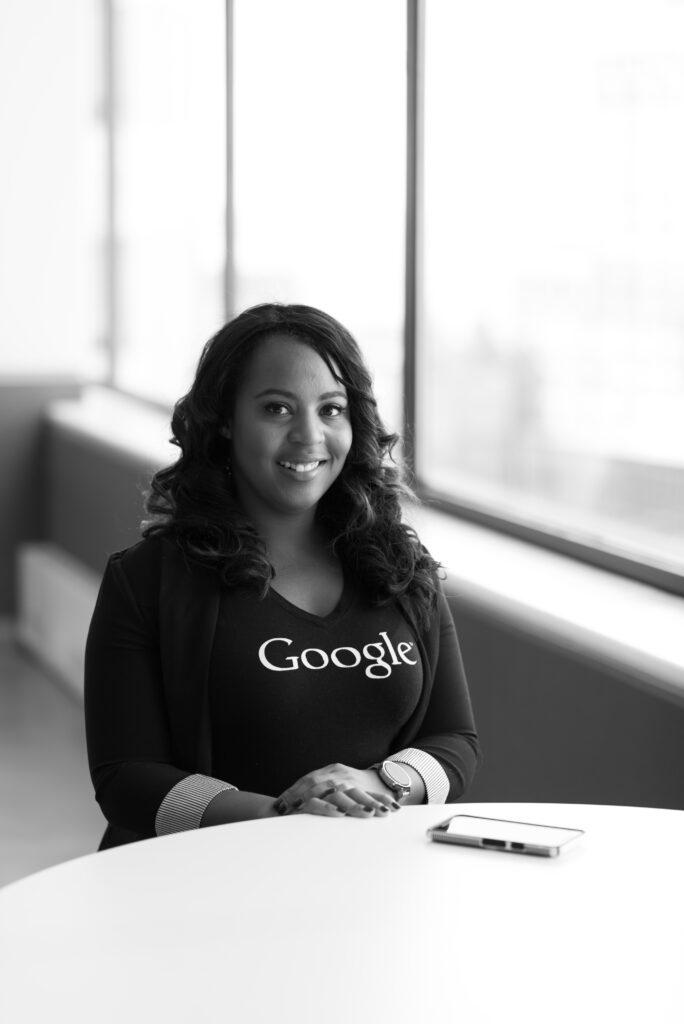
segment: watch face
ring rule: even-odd
[[[396,784],[404,788],[410,788],[411,783],[411,779],[405,768],[401,765],[391,761],[385,761],[383,767],[388,777]]]

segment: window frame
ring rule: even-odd
[[[416,456],[416,438],[419,430],[416,379],[421,347],[419,316],[421,297],[423,234],[422,190],[424,159],[425,20],[427,0],[407,0],[407,208],[404,389],[405,428],[405,459],[414,489],[423,505],[597,567],[684,597],[684,575],[615,550],[597,547],[556,529],[497,512],[495,507],[463,500],[457,493],[447,494],[429,485],[421,475],[421,468]]]

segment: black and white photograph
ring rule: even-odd
[[[0,0],[0,1020],[5,1024],[233,1021],[237,1024],[472,1024],[681,1023],[684,1010],[684,0]]]

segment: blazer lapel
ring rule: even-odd
[[[209,707],[209,673],[220,603],[220,587],[215,572],[187,562],[181,550],[173,542],[163,541],[162,548],[159,619],[162,666],[172,738],[184,767],[188,770],[211,775],[212,758]]]

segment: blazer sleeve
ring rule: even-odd
[[[84,697],[87,747],[90,770],[97,800],[108,822],[147,838],[156,835],[155,818],[160,805],[170,790],[190,774],[175,765],[167,720],[158,642],[158,621],[152,564],[142,559],[144,571],[129,577],[125,567],[128,552],[111,556],[106,568],[93,614],[86,645]]]
[[[432,685],[429,702],[420,726],[410,742],[410,747],[433,757],[444,773],[449,790],[444,797],[445,802],[458,799],[465,793],[473,779],[481,760],[481,754],[460,647],[452,615],[444,593],[440,589],[428,646],[432,649]],[[420,766],[418,758],[414,766]]]

